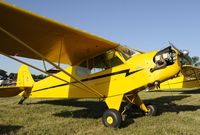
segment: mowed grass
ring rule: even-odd
[[[17,104],[21,97],[4,98],[0,98],[0,134],[13,134],[22,135],[24,134],[33,135],[37,134],[38,135],[50,134],[55,135],[83,135],[87,134],[102,135],[146,135],[172,135],[183,134],[200,135],[200,89],[193,89],[189,90],[169,90],[157,92],[141,92],[140,95],[146,103],[150,102],[156,105],[158,110],[158,115],[150,117],[145,116],[137,110],[130,113],[127,119],[123,124],[121,128],[117,129],[112,129],[104,127],[101,121],[101,118],[106,108],[107,110],[106,104],[97,100],[85,99],[78,100],[74,99],[30,99],[26,100],[24,105],[19,105]]]

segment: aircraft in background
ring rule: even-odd
[[[195,66],[192,66],[192,61],[190,57],[189,56],[189,51],[184,50],[183,52],[182,50],[182,55],[183,57],[180,56],[180,62],[182,66],[182,67],[179,73],[174,77],[165,81],[160,84],[160,87],[157,87],[153,90],[164,90],[175,89],[192,88],[199,88],[200,86],[200,68]],[[173,46],[171,43],[170,44]]]
[[[177,77],[167,80],[160,84],[160,88],[158,88],[162,90],[166,89],[168,90],[170,89],[174,89],[191,88],[195,88],[200,87],[200,69],[199,67],[195,67],[190,65],[187,65],[183,66],[181,71],[180,72],[177,76]]]
[[[4,81],[5,80],[6,80],[8,76],[7,76],[6,72],[7,73],[6,71],[0,69],[0,86],[3,85]]]
[[[15,80],[12,80],[14,79],[10,76],[12,75],[7,75],[7,72],[3,70],[0,69],[0,86],[6,86],[10,85],[8,86],[13,85],[15,84]]]
[[[129,105],[135,104],[147,115],[156,115],[156,109],[154,105],[145,105],[139,96],[138,93],[146,88],[159,87],[159,84],[177,75],[182,69],[180,61],[185,55],[173,46],[169,46],[164,49],[145,53],[139,51],[99,37],[77,29],[46,18],[25,10],[1,1],[0,4],[0,18],[2,18],[0,22],[0,53],[23,64],[18,71],[16,86],[4,87],[0,87],[0,97],[5,97],[14,96],[19,94],[23,97],[19,103],[22,104],[26,98],[95,98],[102,99],[107,104],[108,108],[104,113],[102,119],[103,124],[107,127],[120,127],[122,120],[122,116],[126,111]],[[21,60],[16,56],[24,57],[44,61],[44,67],[46,62],[52,65],[56,70],[50,71],[42,69]],[[36,82],[35,83],[29,71],[28,66],[48,75],[50,75],[44,79]],[[60,67],[60,64],[67,64],[71,66],[65,69]],[[124,100],[128,105],[122,108],[121,102]]]

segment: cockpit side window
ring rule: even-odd
[[[115,55],[115,51],[114,50],[110,50],[103,54],[87,60],[83,62],[78,66],[76,70],[76,74],[79,76],[85,76],[91,74],[92,74],[103,71],[110,68],[123,64],[123,62]]]

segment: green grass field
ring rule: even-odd
[[[24,105],[19,105],[17,104],[21,97],[4,98],[0,98],[0,134],[16,134],[21,135],[25,134],[32,135],[42,135],[46,134],[59,135],[86,135],[84,134],[105,135],[109,134],[112,135],[119,135],[123,134],[132,135],[177,135],[177,134],[181,135],[185,134],[198,135],[200,134],[200,89],[194,89],[190,90],[179,90],[155,92],[141,92],[140,95],[146,103],[150,102],[156,105],[158,109],[158,115],[150,117],[144,116],[137,110],[129,114],[128,119],[125,121],[120,129],[114,129],[106,128],[102,125],[101,121],[101,117],[106,107],[105,103],[101,102],[97,100],[85,99],[80,100],[72,99],[30,99],[26,100]]]

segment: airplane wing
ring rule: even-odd
[[[181,71],[184,76],[189,76],[194,75],[194,77],[198,77],[198,78],[196,79],[200,79],[199,77],[198,76],[200,75],[200,68],[199,67],[195,67],[190,65],[186,65],[182,67],[182,71]]]
[[[62,24],[58,22],[25,10],[12,5],[1,1],[0,4],[0,16],[1,20],[0,23],[0,27],[13,35],[41,54],[50,61],[55,62],[63,63],[64,64],[75,65],[81,61],[90,57],[95,56],[103,52],[116,47],[120,44],[95,36],[67,25]],[[41,58],[36,55],[31,51],[23,46],[18,42],[6,34],[0,29],[0,52],[2,52],[9,55],[37,59],[41,60]]]
[[[22,92],[22,90],[23,92],[25,88],[26,90],[26,87],[21,88],[23,87],[15,87],[7,86],[5,87],[0,87],[0,97],[10,97],[15,96]]]

